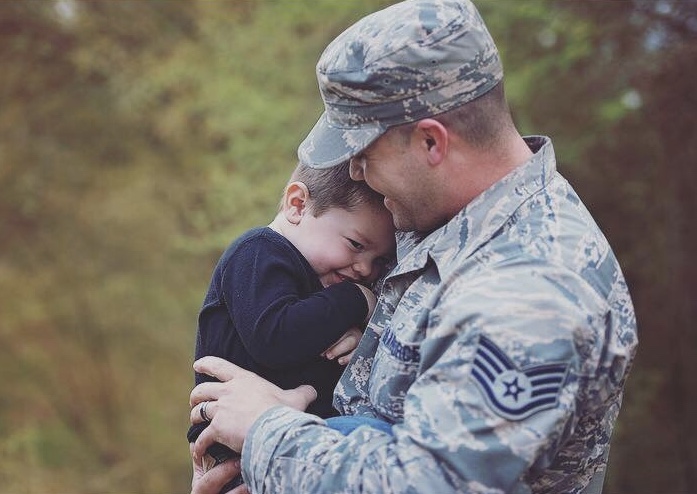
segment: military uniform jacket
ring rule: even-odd
[[[323,419],[285,407],[272,408],[260,417],[249,432],[242,452],[243,476],[254,493],[477,493],[582,492],[594,476],[603,478],[612,430],[620,408],[623,387],[636,349],[637,339],[634,311],[623,275],[608,243],[568,182],[557,173],[552,143],[545,137],[528,137],[534,157],[480,195],[448,223],[418,242],[411,238],[400,239],[397,265],[385,280],[376,311],[335,392],[335,406],[344,414],[373,416],[395,423],[392,435],[362,426],[346,437],[324,426]]]

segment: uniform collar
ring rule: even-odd
[[[398,264],[389,276],[391,277],[424,268],[430,257],[434,261],[442,278],[453,264],[451,261],[456,257],[467,257],[490,238],[530,196],[546,186],[555,174],[556,168],[554,151],[550,138],[543,136],[530,136],[524,138],[534,155],[525,163],[514,170],[478,196],[445,225],[423,238],[415,233],[403,233],[398,236]]]

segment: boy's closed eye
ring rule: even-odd
[[[365,250],[365,246],[361,243],[350,238],[346,238],[354,249],[360,252],[364,250]]]

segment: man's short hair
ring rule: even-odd
[[[515,129],[509,109],[504,94],[503,82],[499,82],[495,87],[485,94],[470,102],[446,112],[430,117],[444,125],[449,131],[456,134],[472,146],[482,149],[490,149],[496,147],[501,141],[507,132]],[[406,145],[417,122],[401,125],[395,128]]]

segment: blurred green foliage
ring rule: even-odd
[[[3,377],[0,405],[0,493],[168,493],[189,491],[190,465],[185,437],[196,316],[214,263],[227,243],[244,229],[270,221],[283,185],[295,163],[295,149],[322,110],[313,68],[324,46],[355,19],[392,2],[387,0],[10,0],[0,2],[0,364]],[[693,330],[697,295],[695,212],[697,208],[697,95],[697,3],[674,0],[646,1],[478,0],[477,4],[504,54],[507,93],[522,131],[553,136],[562,173],[571,180],[602,226],[624,266],[639,318],[642,343],[614,440],[606,493],[697,492],[695,442],[697,339]]]

